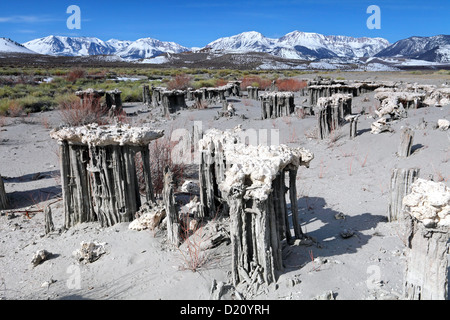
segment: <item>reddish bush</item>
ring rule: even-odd
[[[294,79],[290,78],[292,79],[279,79],[276,81],[276,85],[279,91],[289,91],[294,92],[299,91],[307,86],[307,82]]]
[[[190,87],[191,81],[192,80],[190,76],[185,74],[177,74],[168,84],[168,89],[171,90],[184,90]]]
[[[84,100],[84,103],[81,103],[79,97],[74,96],[67,100],[60,103],[59,109],[62,120],[66,125],[73,126],[80,126],[93,123],[97,123],[101,125],[105,124],[108,122],[103,118],[108,114],[108,110],[102,106],[100,99],[90,99],[88,98]]]
[[[270,87],[272,83],[273,82],[269,79],[264,78],[257,76],[247,76],[242,79],[241,88],[241,90],[246,90],[248,86],[258,87],[259,89],[264,90]]]
[[[74,82],[77,80],[86,76],[86,73],[84,69],[78,68],[74,68],[76,69],[72,69],[66,76],[66,79],[69,81]]]
[[[174,149],[178,142],[172,142],[167,136],[154,141],[150,145],[150,163],[151,175],[154,192],[157,196],[161,195],[164,187],[164,171],[167,166],[173,174],[174,180],[176,184],[181,184],[184,178],[184,174],[186,169],[186,164],[173,158]],[[145,184],[143,173],[143,167],[141,154],[137,153],[135,161],[136,159],[137,174],[141,191],[144,192]]]
[[[217,79],[216,81],[216,85],[217,87],[224,86],[228,84],[228,81],[224,79]]]

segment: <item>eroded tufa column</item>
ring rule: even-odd
[[[111,226],[117,223],[132,221],[141,204],[141,198],[137,173],[136,155],[140,153],[142,157],[146,201],[153,201],[154,197],[149,164],[149,146],[150,142],[163,136],[163,131],[156,131],[142,127],[132,127],[128,125],[99,126],[95,124],[90,126],[64,128],[51,131],[51,137],[59,142],[61,149],[61,167],[62,185],[65,213],[65,227],[69,228],[79,223],[99,221],[102,226]]]

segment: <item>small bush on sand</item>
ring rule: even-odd
[[[154,192],[156,196],[161,196],[164,186],[164,171],[167,166],[173,174],[175,184],[178,185],[184,180],[184,176],[186,169],[186,164],[176,160],[173,152],[178,142],[169,141],[171,139],[167,137],[163,137],[150,143],[150,164],[151,176]],[[141,191],[144,192],[145,184],[143,173],[143,166],[141,154],[137,153],[135,161],[136,159],[137,174]]]
[[[71,98],[60,103],[59,108],[61,118],[64,124],[70,126],[80,126],[95,123],[102,125],[108,122],[104,118],[108,112],[106,108],[102,106],[101,100],[97,99],[85,99],[83,105],[76,96]]]
[[[169,90],[185,90],[191,86],[191,80],[192,80],[190,76],[186,74],[177,74],[170,82],[169,80],[168,86],[167,86]]]

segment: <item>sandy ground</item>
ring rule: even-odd
[[[172,120],[162,119],[156,111],[131,115],[143,107],[138,104],[126,105],[132,123],[147,123],[166,132],[182,128],[190,129],[195,121],[201,121],[203,129],[213,128],[228,129],[240,125],[245,129],[279,130],[280,143],[308,148],[316,156],[309,167],[299,169],[297,180],[299,215],[303,231],[318,241],[313,245],[285,246],[283,250],[285,269],[278,277],[277,283],[253,299],[263,300],[308,300],[318,298],[331,291],[331,297],[338,300],[401,299],[405,263],[404,246],[397,234],[397,222],[388,223],[387,214],[391,169],[398,167],[419,167],[421,178],[445,181],[449,186],[450,172],[450,133],[434,129],[437,119],[450,119],[450,109],[433,107],[408,111],[408,117],[393,124],[394,133],[371,134],[370,126],[374,119],[367,115],[361,117],[358,127],[358,138],[349,140],[347,124],[334,139],[321,141],[311,137],[317,120],[313,115],[300,120],[296,115],[277,119],[261,120],[259,102],[245,99],[232,100],[237,111],[238,117],[213,119],[221,108],[212,106],[204,110],[183,110]],[[0,169],[13,210],[0,215],[0,299],[92,299],[209,300],[213,280],[228,282],[231,262],[229,247],[225,243],[208,252],[208,261],[196,272],[187,269],[181,251],[167,246],[163,232],[128,230],[128,224],[120,224],[102,230],[97,223],[79,225],[69,230],[45,235],[42,208],[50,203],[56,228],[61,229],[63,225],[63,216],[57,143],[49,137],[50,129],[59,125],[60,117],[58,110],[32,115],[26,118],[4,118],[0,130]],[[73,255],[83,241],[105,243],[106,254],[91,264],[79,263]],[[415,129],[413,152],[410,158],[400,159],[396,154],[400,139],[400,128],[406,125]],[[363,107],[372,111],[376,104],[372,92],[353,99],[353,112],[359,112]],[[449,79],[409,75],[405,81],[440,85]],[[30,263],[36,250],[45,249],[53,255],[35,268]],[[343,74],[346,79],[357,78],[384,80],[380,74]],[[343,231],[351,231],[355,234],[348,239],[341,236]],[[429,125],[425,128],[417,127],[422,117]],[[394,74],[383,75],[387,81],[396,78]],[[301,104],[305,97],[296,97],[296,103]],[[246,120],[238,116],[245,114]]]

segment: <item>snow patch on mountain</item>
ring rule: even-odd
[[[0,52],[13,53],[20,53],[35,54],[35,52],[12,40],[7,38],[0,38]]]
[[[72,56],[106,55],[112,54],[115,50],[105,42],[95,37],[77,37],[55,36],[48,36],[48,37],[37,39],[24,43],[25,47],[35,52],[42,54],[49,55]]]
[[[179,53],[183,52],[190,51],[190,49],[173,42],[165,42],[151,38],[144,38],[136,41],[132,43],[122,51],[117,52],[117,55],[127,60],[134,60],[152,58],[160,55],[164,53]]]
[[[283,58],[294,59],[311,60],[338,57],[366,57],[371,56],[390,45],[386,39],[380,38],[356,38],[344,36],[326,36],[320,34],[296,31],[289,33],[278,39],[267,38],[258,32],[253,31],[242,33],[238,35],[218,39],[208,44],[205,48],[210,48],[216,51],[221,51],[227,53],[260,52],[269,53]]]

